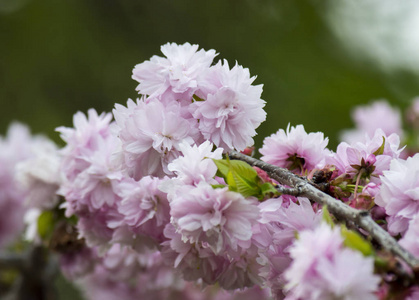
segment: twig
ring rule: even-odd
[[[20,275],[18,279],[14,283],[11,289],[5,296],[7,300],[52,300],[56,299],[55,292],[51,283],[56,275],[58,269],[55,261],[47,256],[46,250],[40,246],[31,247],[27,252],[18,255],[8,254],[4,254],[0,255],[0,269],[15,269],[19,271]]]
[[[369,233],[371,237],[377,241],[384,249],[392,253],[404,261],[414,270],[419,268],[419,260],[399,245],[395,239],[386,231],[382,228],[372,219],[367,211],[355,209],[319,190],[307,181],[294,174],[286,169],[271,165],[265,162],[234,151],[229,154],[231,159],[236,159],[244,161],[253,166],[255,166],[267,172],[270,177],[282,184],[291,187],[289,190],[295,196],[297,191],[301,192],[297,196],[303,196],[308,198],[313,201],[322,205],[326,205],[331,213],[340,220],[351,221],[358,226]],[[289,189],[285,188],[285,192]]]

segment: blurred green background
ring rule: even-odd
[[[4,133],[9,123],[14,119],[28,124],[35,133],[44,132],[58,142],[58,136],[53,130],[59,125],[71,126],[73,113],[93,107],[100,111],[111,111],[115,102],[122,103],[137,96],[135,90],[136,82],[131,79],[132,67],[156,54],[160,55],[160,45],[170,42],[199,44],[204,49],[214,49],[221,54],[217,58],[225,58],[232,64],[237,61],[258,76],[255,83],[264,85],[263,97],[267,102],[268,119],[258,130],[255,146],[261,146],[262,138],[289,124],[304,124],[307,131],[323,131],[331,140],[330,146],[335,148],[339,129],[351,127],[350,109],[354,104],[366,103],[373,99],[385,98],[394,104],[406,107],[412,97],[419,95],[417,68],[413,63],[398,64],[397,57],[404,53],[394,53],[383,60],[370,49],[360,49],[352,46],[357,43],[357,34],[371,31],[371,12],[365,12],[365,7],[336,7],[341,1],[296,0],[292,1],[258,0],[165,1],[115,0],[0,0],[0,100],[2,104],[0,112],[0,132]],[[389,19],[375,17],[377,25],[393,28],[393,37],[398,36],[394,13]],[[400,42],[391,40],[391,33],[383,38],[387,44],[377,44],[377,49]],[[371,38],[365,36],[358,41],[360,45]],[[345,36],[344,23],[352,36]],[[361,13],[363,18],[354,18]]]
[[[406,108],[413,97],[419,95],[418,73],[419,69],[419,37],[410,29],[417,19],[418,9],[412,1],[396,4],[385,1],[349,1],[283,0],[213,0],[209,1],[163,0],[144,1],[135,0],[0,0],[0,134],[4,133],[11,121],[18,120],[29,125],[35,133],[44,133],[59,142],[55,127],[72,125],[72,114],[92,107],[99,111],[111,111],[116,102],[124,104],[128,98],[136,98],[135,88],[137,83],[130,78],[133,67],[154,55],[161,55],[159,46],[168,42],[199,44],[204,49],[214,49],[232,65],[237,60],[239,64],[249,68],[252,75],[257,75],[256,84],[264,84],[263,98],[267,101],[268,120],[257,130],[256,147],[260,146],[264,137],[290,124],[304,124],[307,131],[323,131],[330,139],[331,149],[337,145],[339,129],[351,127],[350,107],[376,99],[385,98],[395,105]]]

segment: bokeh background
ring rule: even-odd
[[[330,139],[332,148],[336,145],[339,130],[351,126],[350,109],[355,105],[382,98],[388,99],[393,104],[405,108],[414,96],[419,95],[418,73],[419,69],[419,6],[417,1],[365,0],[346,1],[308,0],[281,1],[277,0],[213,0],[209,1],[163,0],[144,1],[137,0],[0,0],[0,133],[4,133],[12,119],[27,123],[35,133],[42,132],[59,141],[54,129],[60,125],[70,126],[73,113],[93,107],[100,111],[111,111],[115,103],[125,103],[127,99],[136,97],[136,82],[131,79],[131,72],[134,66],[156,54],[161,55],[159,46],[168,42],[199,44],[204,49],[215,49],[219,54],[218,58],[227,60],[233,65],[235,61],[250,69],[251,75],[257,75],[256,84],[264,84],[263,98],[267,101],[268,120],[259,128],[255,146],[260,146],[262,138],[289,124],[304,124],[307,131],[323,131]]]
[[[339,130],[353,126],[350,117],[351,107],[378,99],[386,99],[394,105],[405,109],[413,98],[419,94],[419,2],[411,0],[398,1],[386,0],[212,0],[208,1],[166,0],[0,0],[0,134],[4,134],[11,121],[16,120],[28,124],[34,133],[44,133],[56,141],[61,141],[54,129],[59,126],[71,126],[73,113],[86,110],[92,107],[99,111],[111,111],[115,103],[126,103],[128,98],[137,98],[136,83],[131,77],[133,67],[154,55],[160,55],[160,45],[170,42],[199,44],[204,49],[215,49],[219,54],[218,59],[227,59],[231,65],[236,62],[250,69],[251,75],[257,75],[256,84],[264,84],[263,98],[267,101],[268,120],[257,130],[256,147],[260,146],[264,137],[290,124],[304,124],[307,131],[323,131],[330,139],[331,149],[337,145]]]

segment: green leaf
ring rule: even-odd
[[[214,184],[212,185],[211,185],[213,189],[223,188],[227,186],[226,185],[220,184]]]
[[[385,142],[385,138],[383,135],[382,139],[383,137],[383,142],[381,146],[373,153],[375,156],[382,155],[384,152]]]
[[[263,197],[262,192],[260,187],[261,181],[256,171],[250,165],[245,162],[238,160],[231,160],[227,159],[225,160],[214,160],[214,161],[218,168],[217,175],[224,178],[224,179],[228,185],[230,190],[237,192],[241,194],[245,197],[254,196],[260,199]]]
[[[230,161],[231,167],[227,177],[227,184],[228,184],[235,188],[236,191],[240,193],[245,197],[254,196],[258,197],[261,193],[259,186],[259,182],[260,180],[258,176],[256,171],[249,165],[242,161],[236,160],[234,161]]]
[[[258,198],[259,200],[263,200],[268,195],[274,194],[275,195],[280,194],[271,183],[262,181],[258,175],[257,171],[244,161],[236,160],[232,160],[228,159],[213,160],[217,167],[217,176],[222,177],[229,187],[229,190],[240,193],[245,197],[253,196]]]
[[[344,244],[349,248],[356,250],[360,252],[365,256],[370,256],[374,254],[374,251],[371,244],[360,236],[359,234],[353,231],[347,229],[346,227],[342,226],[341,229],[341,233],[344,239]]]
[[[38,217],[37,224],[37,228],[39,236],[43,239],[49,238],[48,237],[52,234],[54,227],[54,215],[52,211],[45,211],[41,213],[42,214]]]
[[[218,170],[216,175],[223,178],[226,182],[227,175],[230,169],[230,160],[218,159],[213,159],[213,160],[216,165]]]
[[[327,206],[325,206],[327,205],[323,206],[322,211],[323,215],[322,216],[322,220],[332,227],[333,228],[335,224],[334,223],[332,217],[329,212]]]
[[[205,100],[201,98],[194,94],[193,96],[193,100],[198,101],[205,101]]]
[[[276,189],[274,185],[269,182],[266,182],[262,184],[261,183],[260,187],[262,194],[265,196],[271,193],[275,195],[279,194],[278,190]]]

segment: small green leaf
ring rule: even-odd
[[[220,184],[214,184],[212,185],[211,185],[213,189],[223,188],[227,186],[226,185]]]
[[[250,165],[245,162],[238,160],[231,160],[228,159],[224,160],[213,160],[218,167],[217,176],[223,177],[228,185],[230,190],[237,192],[241,194],[245,197],[254,196],[258,198],[263,198],[262,192],[260,187],[261,181],[256,171]]]
[[[267,195],[271,194],[276,195],[280,194],[279,193],[279,192],[275,187],[274,185],[269,182],[266,182],[262,184],[261,183],[260,188],[264,199]]]
[[[327,205],[323,206],[322,211],[323,211],[322,220],[332,227],[333,228],[335,224],[334,223],[332,217],[329,212],[327,206],[325,206]]]
[[[356,250],[360,252],[365,256],[370,256],[374,254],[374,251],[371,244],[360,236],[359,234],[353,231],[347,229],[346,227],[342,226],[341,229],[341,233],[344,239],[344,244],[349,248]]]
[[[384,152],[385,142],[385,138],[383,135],[382,139],[383,137],[383,142],[381,146],[373,153],[375,156],[382,155]]]
[[[45,239],[49,237],[52,233],[54,228],[54,216],[52,211],[45,211],[41,213],[42,214],[38,217],[37,224],[37,228],[39,236],[43,239]]]
[[[262,181],[257,172],[257,171],[244,161],[236,160],[230,160],[227,156],[227,159],[213,160],[218,169],[216,175],[223,178],[229,187],[229,190],[240,193],[245,197],[253,196],[261,200],[272,194],[276,195],[280,193],[271,183]]]
[[[201,98],[194,94],[193,96],[193,100],[198,101],[205,101],[205,100]]]

